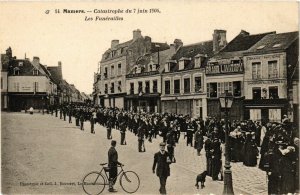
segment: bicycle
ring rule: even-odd
[[[94,171],[89,173],[85,175],[82,181],[82,186],[85,193],[90,195],[101,194],[105,188],[106,185],[109,185],[109,177],[107,173],[108,171],[109,173],[109,167],[105,167],[106,163],[101,163],[102,168],[100,172]],[[140,180],[137,174],[133,171],[124,171],[123,166],[125,165],[119,165],[118,167],[122,168],[121,169],[118,173],[115,179],[120,175],[119,179],[120,185],[124,191],[128,193],[132,193],[136,192],[139,188],[140,184]],[[101,173],[104,172],[104,174]]]

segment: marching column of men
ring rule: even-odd
[[[162,137],[167,146],[168,155],[173,163],[176,162],[174,150],[182,132],[184,132],[187,146],[192,146],[196,151],[199,156],[204,145],[205,150],[207,175],[214,180],[223,180],[222,169],[222,149],[221,144],[225,143],[225,134],[227,127],[229,130],[229,143],[230,149],[229,153],[231,162],[242,162],[246,166],[257,166],[262,170],[266,172],[268,180],[268,193],[273,194],[279,194],[294,193],[299,191],[299,141],[298,129],[292,126],[286,116],[281,123],[270,123],[262,124],[250,120],[244,121],[232,121],[218,120],[213,117],[209,117],[204,121],[201,119],[195,119],[188,116],[179,115],[168,113],[136,113],[116,108],[104,108],[83,104],[64,104],[53,108],[57,115],[59,109],[60,119],[66,120],[67,113],[71,122],[71,116],[75,117],[76,126],[80,126],[80,130],[84,130],[84,121],[90,120],[91,126],[91,133],[95,133],[94,126],[97,123],[107,128],[107,139],[112,139],[112,130],[115,129],[120,131],[121,136],[120,145],[126,145],[126,131],[128,130],[137,136],[137,152],[145,152],[145,139],[150,142],[158,136]],[[260,156],[259,164],[257,162]]]

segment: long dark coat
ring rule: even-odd
[[[155,166],[156,168],[156,173],[158,177],[166,177],[170,176],[170,168],[169,166],[170,162],[167,162],[167,158],[169,155],[167,151],[166,150],[164,154],[163,154],[160,152],[155,153],[154,158],[154,160],[152,170],[155,170]],[[157,164],[157,168],[156,166]]]

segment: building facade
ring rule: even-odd
[[[255,35],[251,35],[247,32],[242,30],[239,34],[222,49],[220,51],[216,51],[212,58],[210,58],[208,63],[205,68],[207,91],[207,110],[208,116],[211,116],[219,118],[224,118],[224,112],[222,112],[220,105],[219,98],[221,94],[225,93],[226,90],[233,95],[234,98],[230,113],[230,119],[235,120],[243,120],[243,108],[244,92],[243,88],[244,84],[244,70],[243,53],[265,36],[270,33],[259,34]],[[222,38],[225,31],[215,31],[215,33],[220,33]]]
[[[189,45],[184,46],[181,40],[178,39],[174,41],[176,52],[171,59],[166,62],[162,77],[162,97],[161,95],[162,112],[175,113],[184,115],[188,115],[192,117],[199,117],[204,119],[207,115],[206,96],[206,90],[204,86],[205,79],[204,68],[207,62],[208,58],[212,55],[213,49],[213,41],[207,41]]]
[[[299,36],[298,32],[289,32],[291,33],[273,34],[267,35],[256,44],[246,53],[244,58],[245,64],[245,79],[244,83],[245,93],[245,100],[244,104],[245,108],[244,115],[245,119],[248,119],[265,122],[271,121],[272,122],[281,122],[283,115],[288,115],[291,121],[294,121],[293,113],[297,116],[297,112],[293,112],[294,106],[293,100],[298,98],[293,97],[293,83],[291,75],[296,69],[298,61],[298,54],[299,50],[298,48]]]
[[[175,49],[174,45],[169,46],[169,45],[161,43],[153,43],[154,47],[152,48],[151,53],[141,56],[138,59],[135,66],[132,67],[129,74],[126,75],[126,89],[127,93],[126,100],[126,110],[132,110],[138,112],[161,112],[160,94],[161,96],[161,74],[164,68],[161,64],[165,64],[168,59],[175,53]]]
[[[54,96],[57,95],[57,87],[53,80],[50,78],[50,74],[47,70],[46,67],[39,63],[39,57],[34,57],[32,63],[27,59],[13,59],[9,62],[8,73],[8,85],[9,107],[10,111],[20,111],[32,107],[35,109],[45,109],[49,105],[54,103]]]

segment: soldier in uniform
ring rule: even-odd
[[[112,118],[110,117],[108,117],[107,126],[107,139],[112,139],[112,133],[111,135],[112,129]]]
[[[92,115],[90,118],[91,129],[91,133],[94,134],[95,134],[94,126],[95,122],[94,118]]]
[[[127,144],[125,140],[126,134],[126,122],[124,118],[120,123],[120,127],[121,141],[121,145],[126,145]]]
[[[193,142],[193,138],[194,128],[191,120],[189,123],[188,121],[187,131],[186,136],[187,134],[187,147],[189,144],[192,148],[193,147],[193,143],[191,142]]]
[[[138,128],[137,132],[138,140],[138,151],[141,152],[145,152],[144,140],[146,128],[146,125],[144,121],[143,120],[140,124],[142,125]]]
[[[80,129],[83,130],[84,130],[84,123],[85,117],[84,116],[84,112],[81,112],[80,117]]]

